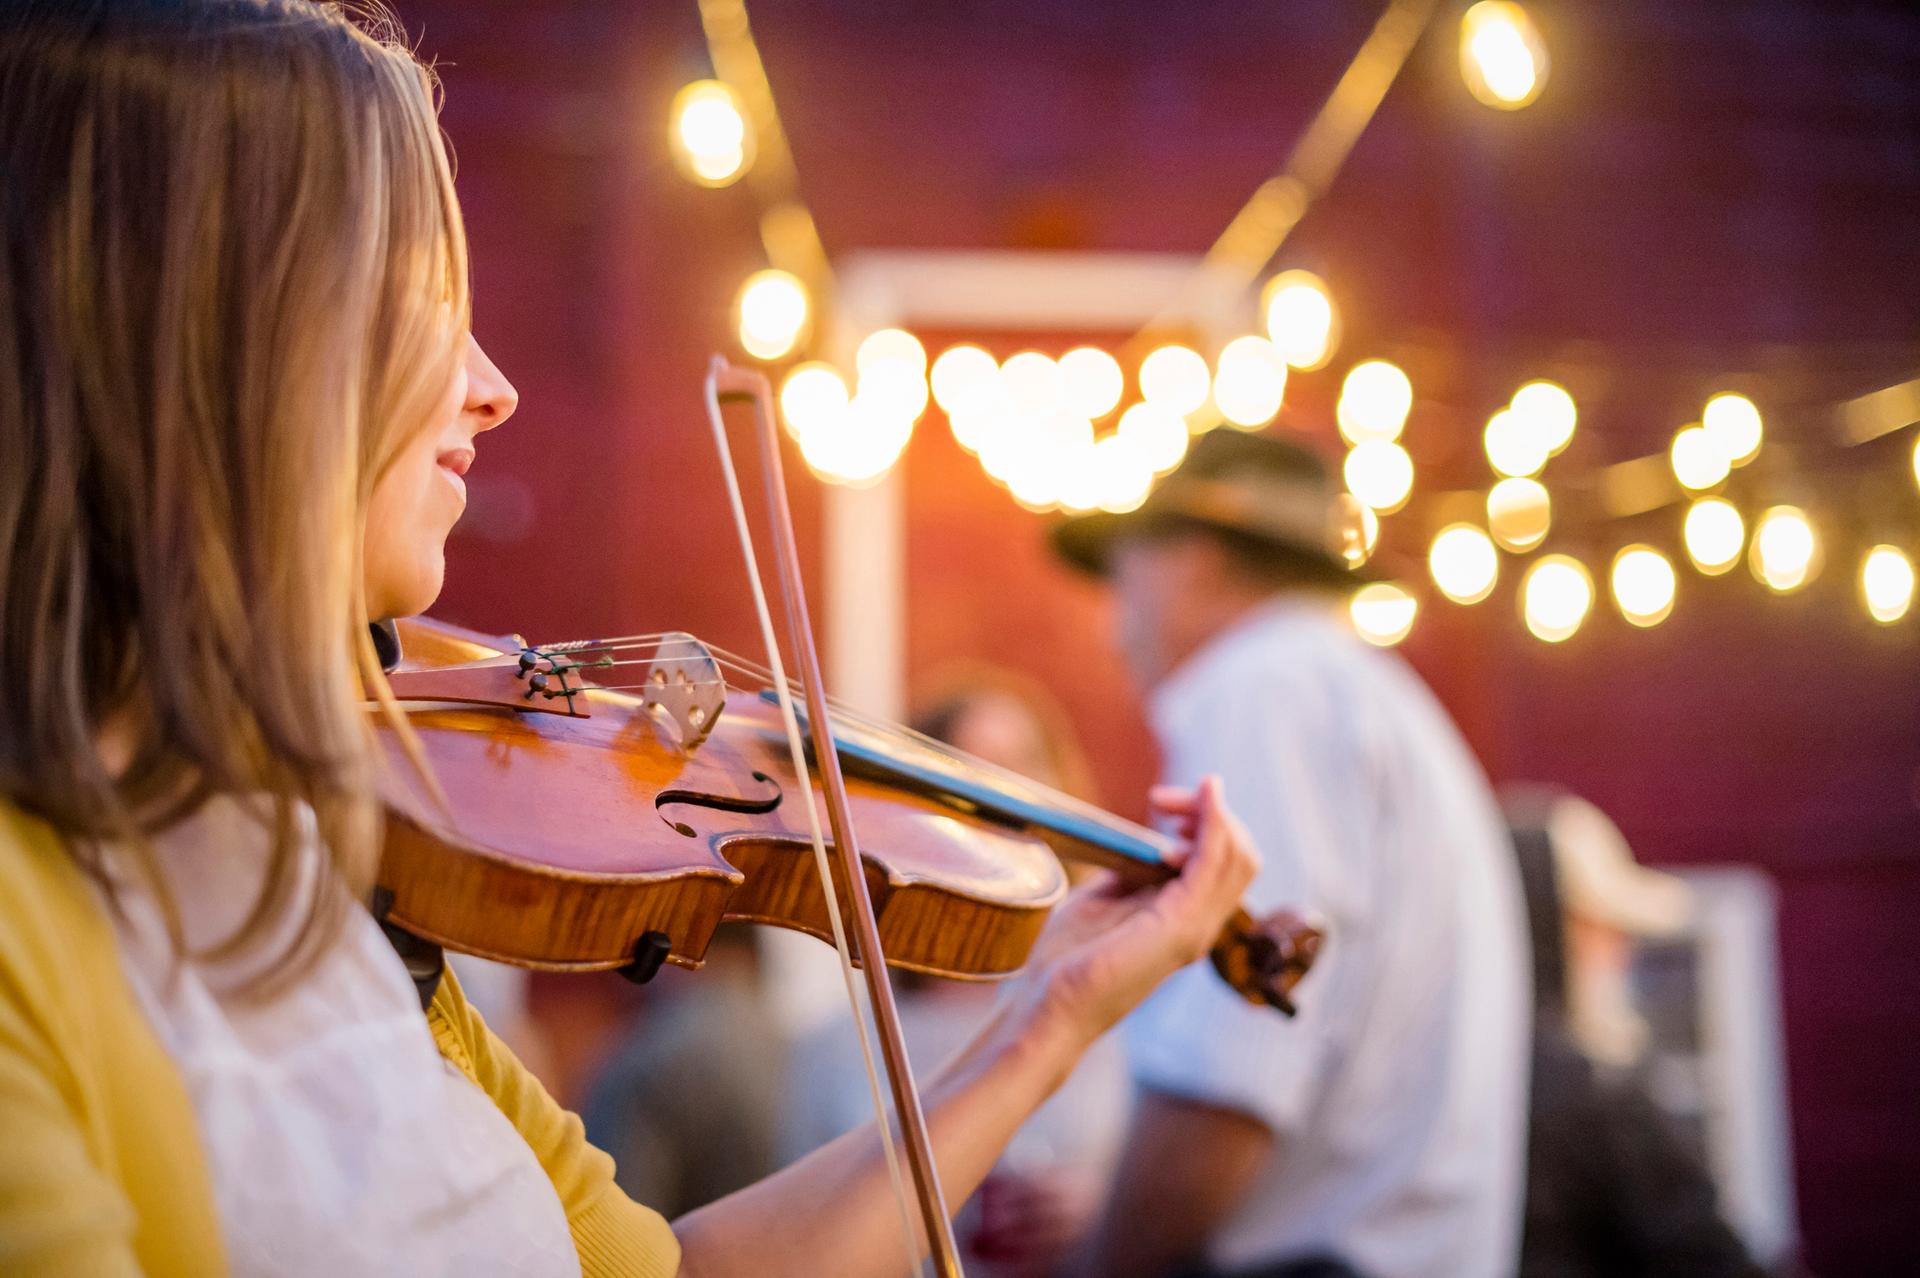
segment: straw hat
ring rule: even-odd
[[[1219,428],[1199,438],[1181,465],[1160,482],[1137,510],[1120,514],[1097,512],[1065,519],[1052,529],[1053,546],[1069,563],[1096,575],[1105,575],[1114,543],[1123,536],[1183,526],[1221,529],[1334,581],[1354,584],[1377,579],[1368,568],[1360,504],[1338,485],[1320,454],[1290,438]]]
[[[1637,863],[1620,829],[1602,811],[1582,798],[1562,793],[1551,800],[1544,814],[1560,899],[1567,914],[1600,923],[1641,939],[1666,939],[1681,933],[1693,918],[1693,892],[1684,880]]]

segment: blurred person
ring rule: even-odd
[[[1763,1273],[1719,1213],[1712,1177],[1650,1094],[1641,1072],[1650,1038],[1647,1023],[1634,1004],[1631,976],[1636,945],[1683,935],[1693,913],[1691,890],[1683,880],[1639,865],[1619,828],[1593,804],[1563,791],[1527,787],[1504,793],[1533,934],[1535,1010],[1525,1217],[1520,1272],[1523,1278],[1755,1278]]]
[[[1066,1083],[1021,1129],[957,1219],[969,1271],[981,1278],[1036,1278],[1052,1272],[1088,1231],[1109,1187],[1127,1109],[1128,1083],[1119,1043],[1111,1034],[1094,1043]],[[1093,799],[1091,772],[1065,711],[1038,683],[1000,667],[970,664],[945,673],[910,724],[916,731],[1078,798]],[[845,1021],[835,1020],[805,1038],[796,1053],[789,1118],[790,1139],[797,1154],[862,1123],[871,1106],[858,1069],[857,1050]],[[896,979],[903,1030],[914,1060],[932,1065],[951,1057],[989,1016],[999,995],[997,984],[946,980],[903,973]]]
[[[1117,643],[1144,689],[1168,782],[1218,772],[1268,858],[1249,898],[1257,905],[1295,899],[1325,916],[1328,940],[1291,1021],[1243,1004],[1197,966],[1174,977],[1124,1025],[1139,1096],[1111,1201],[1078,1272],[1116,1278],[1189,1271],[1240,1275],[1361,1274],[1392,1278],[1475,1278],[1512,1273],[1519,1243],[1528,1011],[1524,922],[1509,840],[1483,773],[1433,696],[1399,657],[1361,641],[1347,619],[1358,513],[1316,454],[1291,439],[1221,429],[1205,435],[1136,512],[1073,517],[1055,528],[1055,546],[1070,563],[1107,579]]]
[[[671,1222],[620,1191],[610,1163],[486,1024],[424,941],[403,959],[366,906],[382,844],[381,767],[368,702],[395,716],[384,675],[401,658],[390,622],[433,605],[479,437],[512,417],[518,394],[473,338],[466,247],[430,74],[371,0],[345,6],[290,0],[36,0],[0,10],[0,594],[0,665],[31,674],[0,684],[0,1271],[13,1275],[407,1274],[873,1276],[900,1272],[901,1224],[876,1127],[851,1133],[799,1163]],[[964,1051],[921,1090],[931,1143],[949,1192],[966,1197],[1093,1042],[1174,970],[1206,953],[1258,868],[1250,842],[1210,781],[1149,796],[1180,842],[1181,872],[1151,891],[1092,884],[1056,908],[1034,954]]]

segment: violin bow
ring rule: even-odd
[[[852,995],[850,962],[833,883],[828,872],[793,710],[727,439],[721,406],[736,403],[752,404],[762,456],[766,495],[789,643],[799,665],[816,760],[840,866],[846,882],[863,974],[931,1256],[940,1278],[962,1278],[962,1270],[898,1016],[842,775],[800,570],[770,385],[762,372],[734,367],[723,356],[715,355],[706,378],[707,403],[787,730],[806,804],[836,942]],[[881,1137],[899,1186],[885,1114],[880,1113]],[[869,1050],[858,1006],[853,1009],[864,1055]],[[911,1222],[907,1220],[908,1247],[920,1267]]]

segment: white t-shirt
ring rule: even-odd
[[[413,984],[390,944],[364,909],[351,908],[343,934],[305,977],[268,1002],[251,1001],[238,992],[247,971],[234,962],[175,963],[155,897],[127,882],[116,894],[115,924],[124,969],[150,1023],[180,1070],[192,1102],[231,1270],[237,1275],[503,1275],[578,1278],[580,1268],[561,1202],[529,1146],[487,1096],[438,1053]],[[265,870],[266,833],[238,800],[218,799],[155,841],[191,949],[231,935]],[[303,811],[306,838],[296,899],[338,887],[314,837],[311,813]]]
[[[1325,916],[1330,934],[1319,963],[1300,988],[1294,1021],[1241,1001],[1202,963],[1177,974],[1125,1023],[1129,1053],[1140,1085],[1248,1113],[1277,1133],[1276,1153],[1212,1243],[1211,1260],[1227,1268],[1323,1254],[1384,1278],[1489,1278],[1515,1269],[1521,1216],[1530,1003],[1524,920],[1512,850],[1482,772],[1430,692],[1397,657],[1365,645],[1323,604],[1279,600],[1259,608],[1213,640],[1155,690],[1150,707],[1170,783],[1189,785],[1214,772],[1265,859],[1248,899],[1257,910],[1303,905]]]

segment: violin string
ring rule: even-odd
[[[792,762],[801,787],[817,873],[822,887],[845,990],[858,1036],[876,1124],[899,1212],[911,1273],[923,1273],[920,1240],[889,1116],[890,1110],[881,1083],[860,986],[856,979],[837,892],[830,869],[816,798],[809,777],[790,681],[786,678],[719,402],[717,376],[721,361],[717,355],[705,381],[706,406],[750,585],[756,616],[772,668],[770,674],[778,699]],[[883,962],[875,975],[880,982],[887,980]],[[898,1115],[903,1135],[906,1130],[906,1115]]]

